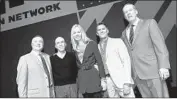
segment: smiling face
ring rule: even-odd
[[[102,39],[109,37],[108,36],[109,30],[107,28],[104,24],[101,24],[97,26],[97,34],[101,40]]]
[[[66,45],[66,43],[64,39],[65,38],[59,37],[57,39],[56,37],[55,43],[55,47],[58,51],[62,52],[65,51]]]
[[[123,9],[124,16],[127,21],[131,23],[132,23],[136,20],[138,12],[135,7],[135,6],[131,4],[128,4],[124,6]]]
[[[82,33],[80,28],[79,27],[75,27],[75,29],[73,31],[73,39],[77,41],[80,41],[82,38]]]
[[[37,36],[33,38],[31,43],[32,49],[32,50],[37,51],[41,51],[43,48],[44,42],[42,37],[38,36]]]

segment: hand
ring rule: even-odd
[[[104,77],[102,77],[101,80],[102,81],[106,82],[106,78]]]
[[[159,71],[159,74],[162,80],[165,80],[170,76],[169,71],[169,70],[165,68],[161,68]]]
[[[96,64],[94,64],[94,68],[96,68],[99,72],[98,65]]]
[[[81,69],[84,70],[89,70],[93,67],[88,65],[86,66],[82,66]]]
[[[123,92],[125,96],[126,95],[130,94],[130,89],[131,85],[129,84],[124,84],[123,88]]]
[[[105,91],[107,89],[107,85],[106,78],[102,78],[101,81],[102,90]]]

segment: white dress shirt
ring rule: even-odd
[[[37,52],[32,50],[32,54],[34,54],[38,59],[42,64],[41,56],[40,58],[39,54],[41,54]]]
[[[130,26],[131,26],[131,24],[129,24],[128,28],[126,29],[126,36],[127,36],[128,40],[130,39],[130,29],[131,27]],[[133,23],[134,27],[133,27],[134,33],[135,33],[135,30],[137,26],[139,21],[141,20],[138,17],[137,20]],[[135,35],[135,34],[134,35]]]

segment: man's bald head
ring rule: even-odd
[[[138,16],[137,17],[138,13],[138,12],[136,8],[133,4],[127,3],[129,4],[125,4],[122,10],[124,15],[124,18],[130,23],[134,23],[136,20]]]
[[[62,37],[57,37],[55,40],[55,47],[58,51],[62,52],[65,51],[66,45],[65,39]]]
[[[31,42],[32,50],[39,51],[41,51],[43,49],[44,41],[42,37],[43,36],[37,35],[36,36],[32,38]]]

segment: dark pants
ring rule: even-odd
[[[102,98],[102,92],[96,92],[92,93],[84,93],[83,96],[85,98]]]

